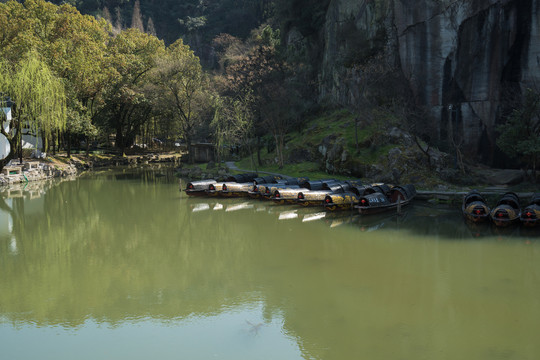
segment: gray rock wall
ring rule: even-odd
[[[417,104],[427,107],[436,125],[438,141],[460,144],[464,153],[486,163],[493,163],[496,152],[495,143],[495,128],[515,97],[519,99],[526,86],[540,88],[540,16],[538,0],[333,0],[329,6],[323,31],[324,46],[320,76],[319,96],[321,101],[330,101],[341,105],[355,103],[355,71],[350,65],[353,56],[364,56],[367,50],[382,46],[380,42],[381,37],[385,37],[387,45],[393,49],[390,55],[399,66]]]

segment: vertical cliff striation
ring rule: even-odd
[[[319,100],[348,105],[357,100],[354,95],[355,65],[372,54],[386,50],[387,61],[394,63],[405,80],[416,104],[426,108],[434,121],[437,139],[455,146],[457,142],[464,153],[490,164],[496,163],[495,128],[526,87],[540,88],[540,49],[539,0],[332,0],[328,7],[321,37],[322,41],[319,69]]]

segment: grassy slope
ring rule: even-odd
[[[318,151],[318,147],[326,137],[332,136],[342,140],[343,147],[351,154],[353,159],[364,164],[375,164],[379,158],[396,145],[386,144],[378,146],[366,146],[379,130],[376,125],[372,125],[358,128],[358,141],[360,145],[359,152],[356,151],[355,130],[354,124],[356,116],[347,110],[338,110],[319,114],[307,120],[300,130],[288,134],[286,140],[285,159],[288,159],[293,150],[305,150],[311,153],[313,158],[323,158]],[[267,153],[266,149],[262,149],[261,155],[264,165],[256,170],[287,174],[291,176],[307,176],[313,179],[325,178],[350,179],[350,175],[329,174],[324,171],[320,163],[311,161],[305,161],[297,163],[288,163],[280,170],[275,162],[275,152]],[[250,156],[235,163],[240,169],[254,169]]]

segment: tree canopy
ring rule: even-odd
[[[56,77],[46,64],[39,59],[36,51],[30,51],[16,66],[11,66],[5,63],[0,63],[0,86],[5,94],[9,94],[13,102],[14,115],[8,130],[1,127],[1,132],[8,140],[10,144],[10,152],[7,158],[3,160],[2,166],[14,156],[17,145],[20,145],[23,126],[30,129],[36,135],[40,134],[46,136],[56,130],[62,130],[66,123],[66,105],[65,90],[62,81]]]
[[[524,166],[526,170],[531,169],[533,178],[536,179],[536,171],[540,157],[540,94],[536,91],[529,88],[526,92],[523,105],[512,112],[508,117],[506,122],[498,126],[497,129],[500,134],[497,140],[497,144],[501,151],[511,158],[516,159]]]

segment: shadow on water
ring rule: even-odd
[[[460,210],[457,205],[452,206],[448,205],[435,205],[420,201],[416,201],[410,206],[403,210],[401,215],[395,214],[397,213],[373,215],[373,217],[356,215],[351,219],[351,223],[359,226],[362,231],[368,231],[378,229],[396,230],[407,231],[415,235],[435,237],[451,240],[461,240],[485,238],[490,238],[502,236],[507,237],[538,237],[540,234],[539,228],[528,228],[518,225],[505,228],[497,227],[488,222],[477,224],[466,221],[463,217]]]
[[[473,224],[463,218],[460,210],[457,205],[436,205],[421,201],[416,201],[402,210],[400,214],[393,212],[365,215],[361,215],[354,211],[343,211],[329,212],[319,207],[310,207],[306,208],[294,205],[280,205],[267,201],[242,199],[202,198],[188,198],[188,203],[192,213],[221,210],[232,213],[240,210],[258,212],[264,211],[270,214],[276,214],[279,221],[295,221],[305,223],[316,221],[322,221],[331,228],[346,226],[357,228],[360,232],[369,232],[385,230],[398,231],[404,231],[417,236],[432,237],[449,240],[461,240],[504,237],[513,238],[535,238],[540,236],[540,228],[528,228],[518,225],[505,228],[496,227],[490,223]]]
[[[344,224],[357,227],[361,232],[368,232],[380,230],[393,230],[406,231],[414,235],[439,238],[450,240],[460,240],[490,238],[502,236],[507,237],[533,238],[540,236],[540,228],[528,228],[518,225],[505,228],[497,227],[490,223],[483,223],[477,224],[466,221],[457,205],[436,205],[421,201],[415,201],[399,214],[394,212],[368,215],[361,215],[351,212],[330,214],[325,217],[327,223],[332,227]]]

